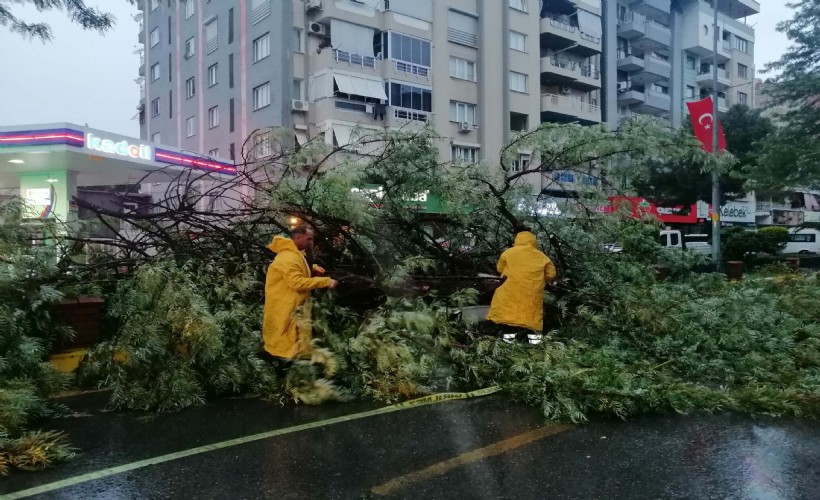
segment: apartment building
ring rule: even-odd
[[[686,101],[701,99],[712,94],[712,77],[714,24],[712,3],[706,0],[618,0],[608,4],[605,20],[608,27],[607,51],[603,57],[617,61],[616,84],[607,86],[604,101],[608,104],[606,121],[613,126],[634,113],[649,114],[664,118],[673,126],[679,126],[686,115]],[[755,105],[752,100],[755,72],[753,61],[755,37],[754,30],[748,23],[748,17],[760,13],[760,4],[754,0],[719,0],[718,5],[718,73],[719,111],[725,112],[733,104]]]
[[[368,130],[403,129],[432,125],[442,138],[439,145],[442,160],[496,160],[503,145],[517,133],[535,128],[541,121],[600,123],[602,28],[600,0],[345,0],[142,0],[143,26],[139,40],[144,44],[141,137],[211,156],[239,159],[245,151],[265,155],[266,134],[253,135],[254,131],[282,125],[294,129],[299,142],[320,137],[329,144],[346,146]],[[523,169],[530,160],[530,153],[522,150],[512,169]],[[565,175],[558,180],[571,185],[575,179]],[[531,179],[538,190],[545,180]]]

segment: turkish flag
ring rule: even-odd
[[[703,145],[704,150],[711,153],[713,150],[713,128],[716,124],[718,128],[718,147],[721,151],[726,149],[726,142],[723,130],[719,120],[714,117],[713,112],[713,102],[711,96],[699,101],[691,102],[686,103],[689,111],[695,136]]]

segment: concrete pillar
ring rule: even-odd
[[[682,122],[684,101],[684,74],[683,70],[685,63],[684,59],[685,57],[682,45],[683,38],[682,13],[673,7],[671,15],[671,20],[672,38],[670,51],[671,55],[670,62],[672,69],[670,91],[671,104],[670,125],[675,128],[679,128]]]
[[[618,127],[617,83],[617,4],[616,0],[602,0],[602,16],[603,32],[601,64],[602,82],[601,99],[603,116],[601,120],[613,130]]]

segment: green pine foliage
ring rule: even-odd
[[[203,404],[208,397],[248,392],[269,396],[276,395],[279,385],[275,372],[257,356],[261,346],[260,330],[262,314],[261,289],[253,273],[239,265],[229,272],[209,263],[191,263],[181,266],[168,262],[159,262],[139,269],[132,278],[121,282],[110,301],[109,314],[116,326],[113,335],[95,348],[82,372],[83,380],[95,380],[100,386],[112,389],[111,405],[116,408],[168,411]]]
[[[67,382],[46,360],[53,347],[60,339],[70,335],[70,331],[55,324],[51,315],[51,307],[62,299],[63,295],[55,286],[59,273],[53,250],[28,246],[29,229],[23,224],[23,206],[18,200],[0,204],[0,476],[8,473],[11,468],[40,468],[67,458],[72,454],[62,434],[29,432],[30,427],[38,421],[59,411],[59,407],[46,400],[49,395],[64,388]]]

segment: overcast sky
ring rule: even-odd
[[[14,125],[59,122],[72,122],[108,131],[137,137],[139,133],[138,121],[133,120],[139,100],[139,87],[133,80],[138,77],[139,57],[133,53],[137,47],[138,26],[131,16],[139,12],[124,0],[107,0],[96,4],[103,5],[118,18],[117,26],[105,36],[83,30],[67,21],[59,11],[41,15],[32,8],[20,8],[12,3],[14,14],[24,18],[42,20],[51,24],[55,38],[50,44],[24,39],[0,26],[0,125]],[[762,13],[747,20],[756,27],[755,59],[759,70],[767,62],[777,59],[788,45],[788,40],[774,29],[778,22],[790,17],[790,10],[784,6],[784,0],[761,0]]]

